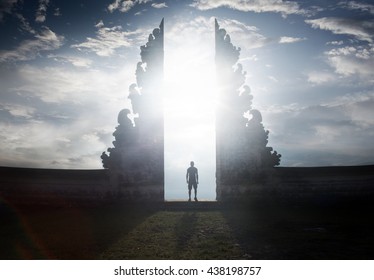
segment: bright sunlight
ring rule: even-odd
[[[214,55],[214,35],[208,36],[198,35],[194,32],[187,32],[178,41],[174,37],[171,43],[166,35],[165,42],[165,94],[164,98],[165,128],[165,200],[188,199],[187,186],[185,178],[186,170],[189,166],[190,161],[194,161],[199,173],[198,198],[214,200],[216,195],[215,171],[216,167],[215,146],[215,109],[216,89]]]

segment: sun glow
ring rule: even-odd
[[[170,199],[187,198],[187,189],[185,179],[185,173],[190,161],[194,160],[199,171],[199,179],[198,197],[205,199],[215,199],[215,101],[217,93],[215,84],[214,45],[213,37],[208,39],[200,38],[186,38],[183,44],[165,48],[165,94],[164,98],[165,130],[165,198]]]

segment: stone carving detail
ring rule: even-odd
[[[118,117],[118,124],[113,134],[115,140],[112,148],[108,148],[107,152],[103,152],[101,156],[103,167],[109,170],[112,182],[116,186],[125,188],[130,186],[143,185],[153,185],[162,186],[163,191],[164,173],[164,141],[163,137],[164,131],[162,87],[163,77],[164,47],[164,20],[162,20],[159,28],[155,28],[152,33],[148,36],[148,42],[144,45],[140,47],[140,53],[141,61],[137,63],[136,70],[136,83],[130,85],[128,98],[131,100],[131,109],[124,109],[119,112]],[[133,123],[129,117],[130,113],[135,116]]]
[[[216,19],[215,21],[215,35],[217,79],[219,83],[219,103],[216,114],[216,133],[217,141],[216,145],[217,169],[217,187],[223,184],[239,184],[249,180],[256,181],[262,176],[266,170],[280,164],[280,155],[270,147],[267,147],[269,131],[264,129],[262,122],[262,116],[260,112],[252,107],[252,103],[253,97],[249,86],[245,84],[245,77],[246,73],[243,69],[242,65],[238,62],[241,49],[233,45],[230,38],[225,29],[221,29]]]

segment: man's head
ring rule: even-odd
[[[194,161],[191,161],[190,164],[191,167],[195,166],[194,165]]]

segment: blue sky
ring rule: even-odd
[[[0,6],[0,165],[51,168],[92,169],[101,168],[100,154],[111,146],[118,111],[131,105],[127,99],[129,85],[135,82],[136,63],[140,60],[139,47],[147,42],[148,34],[165,18],[165,79],[167,84],[166,133],[166,181],[184,184],[184,173],[190,160],[194,160],[201,173],[202,184],[214,185],[214,90],[214,17],[228,31],[234,44],[242,48],[240,60],[247,74],[246,81],[254,97],[253,106],[262,112],[265,128],[270,130],[269,145],[282,154],[281,166],[352,165],[374,163],[374,5],[367,1],[339,1],[221,0],[161,1],[139,0],[134,1],[112,0],[105,1],[1,0]]]

